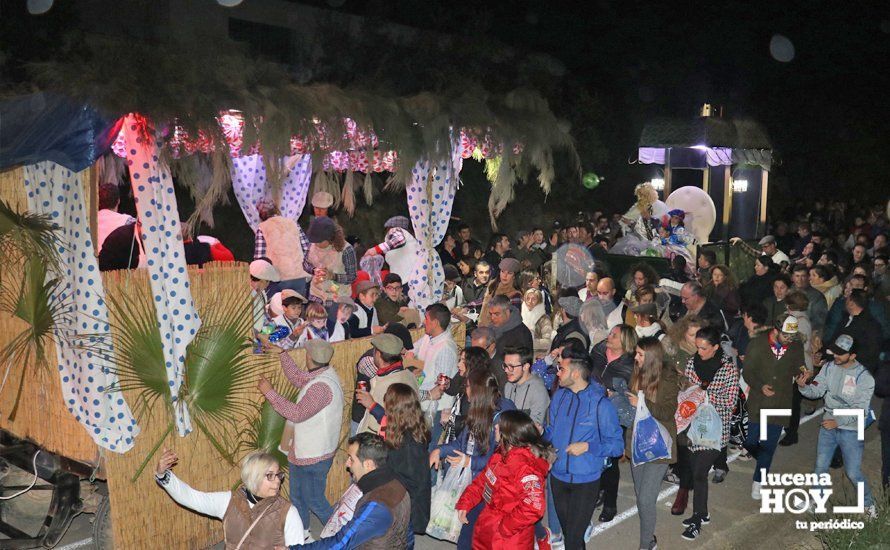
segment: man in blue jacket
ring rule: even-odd
[[[410,522],[410,498],[406,490],[387,466],[388,449],[383,439],[378,435],[365,432],[348,439],[348,456],[346,465],[363,495],[356,504],[353,518],[333,536],[310,544],[289,546],[290,550],[352,550],[358,548],[370,550],[385,550],[396,548],[412,550],[414,546],[414,534]]]
[[[605,389],[596,382],[589,383],[591,367],[589,355],[581,347],[569,346],[562,351],[557,370],[559,388],[551,400],[548,423],[543,436],[557,449],[557,457],[551,468],[551,484],[555,507],[563,532],[566,550],[584,549],[584,534],[593,512],[598,493],[600,476],[611,457],[623,454],[624,444],[616,410],[606,395]]]

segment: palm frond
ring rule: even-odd
[[[59,243],[55,230],[55,226],[48,215],[38,214],[16,210],[7,202],[0,199],[0,265],[1,271],[22,261],[29,258],[39,258],[50,267],[57,267],[59,263]]]
[[[69,313],[69,309],[62,297],[60,279],[47,279],[46,266],[40,256],[32,256],[24,266],[21,285],[15,290],[8,285],[0,288],[0,311],[23,321],[28,326],[10,341],[0,352],[0,362],[9,365],[20,365],[21,369],[18,389],[13,407],[10,413],[10,421],[15,419],[26,376],[29,370],[35,367],[47,367],[49,359],[46,351],[54,339],[54,328],[65,324],[65,318]]]
[[[248,425],[239,434],[237,450],[239,454],[260,450],[275,456],[283,467],[287,465],[287,456],[279,450],[281,439],[285,425],[285,419],[275,411],[269,402],[264,400],[261,404],[255,404],[252,410],[253,414],[248,418]],[[287,390],[277,392],[289,400],[295,401],[299,392],[297,388],[289,385]]]

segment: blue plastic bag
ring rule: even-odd
[[[722,435],[723,429],[722,420],[714,406],[710,403],[709,398],[706,393],[705,402],[698,409],[690,424],[688,431],[688,436],[692,445],[717,450],[722,450]]]
[[[672,438],[666,428],[651,415],[645,403],[644,393],[639,390],[637,398],[637,407],[633,425],[632,440],[632,461],[635,466],[661,459],[671,459]]]

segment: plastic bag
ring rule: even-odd
[[[652,416],[645,403],[645,397],[643,392],[639,390],[637,398],[637,405],[633,425],[632,440],[632,461],[635,466],[656,460],[672,458],[671,449],[673,441],[667,429]]]
[[[321,533],[320,537],[324,538],[333,536],[347,523],[351,520],[354,514],[356,504],[363,495],[362,491],[358,487],[355,483],[352,483],[343,494],[337,503],[332,514]]]
[[[722,420],[715,407],[710,402],[706,393],[705,401],[698,409],[690,424],[688,436],[692,445],[717,450],[722,450],[722,439],[723,427]]]
[[[699,407],[705,400],[706,392],[696,385],[678,393],[678,406],[675,415],[675,420],[678,434],[687,429]]]
[[[457,467],[451,466],[443,477],[441,466],[437,483],[432,489],[430,519],[426,529],[426,535],[437,539],[456,542],[463,524],[459,521],[456,508],[457,502],[465,489],[472,481],[473,475],[470,467]]]

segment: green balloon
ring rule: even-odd
[[[591,190],[597,188],[601,182],[601,178],[596,174],[592,172],[588,172],[583,175],[582,179],[582,183],[584,187]]]

